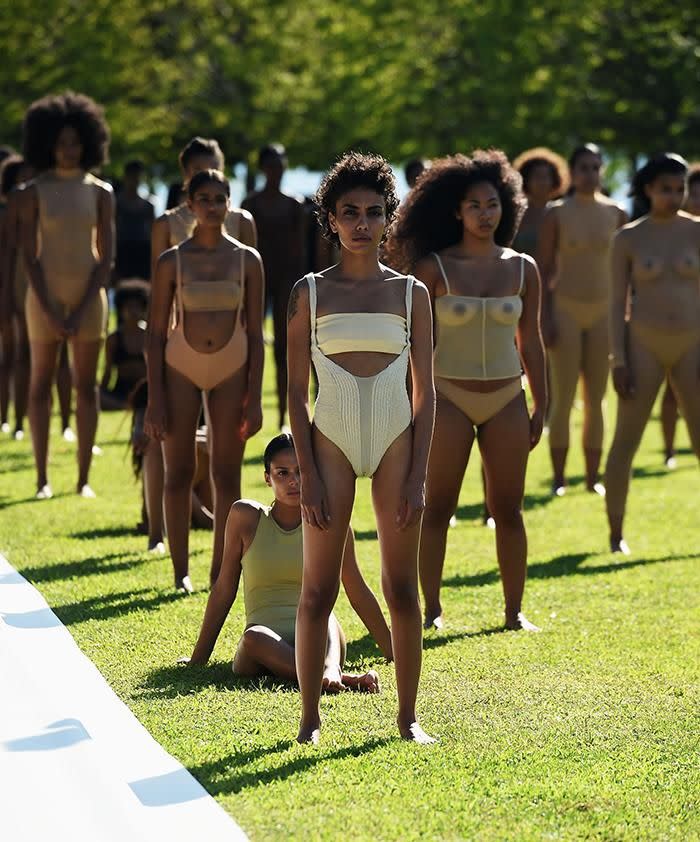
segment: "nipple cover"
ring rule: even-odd
[[[456,302],[453,306],[453,314],[460,316],[464,315],[467,311],[466,305],[462,302]]]
[[[513,312],[514,308],[512,302],[504,302],[502,306],[503,310],[503,312],[509,314]]]

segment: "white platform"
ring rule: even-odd
[[[178,761],[159,745],[118,698],[38,592],[0,554],[0,838],[9,842],[136,842],[192,842],[200,839],[222,842],[247,839],[240,828]]]

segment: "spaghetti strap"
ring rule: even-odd
[[[317,347],[316,326],[317,294],[315,278],[314,273],[310,273],[305,276],[309,291],[309,303],[310,325],[311,329],[310,334],[311,343],[313,347]]]
[[[523,291],[524,287],[524,279],[525,265],[524,256],[525,255],[521,254],[520,269],[520,283],[518,291],[518,296],[522,296]]]
[[[436,252],[432,252],[432,253],[436,260],[445,284],[447,292],[447,294],[451,294],[449,283],[444,267],[443,263],[440,257]]]

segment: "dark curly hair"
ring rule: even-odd
[[[513,166],[520,174],[523,180],[523,189],[527,195],[528,189],[528,181],[535,168],[543,165],[548,167],[552,176],[553,192],[555,196],[560,196],[566,193],[570,183],[569,170],[566,160],[555,152],[545,147],[536,147],[525,151],[516,157],[513,162]]]
[[[185,173],[192,158],[200,156],[210,156],[215,158],[217,163],[216,170],[223,170],[225,163],[224,155],[218,141],[213,139],[196,136],[190,140],[188,144],[181,150],[179,157],[179,162],[183,173]]]
[[[188,198],[193,199],[196,193],[204,184],[215,183],[220,185],[224,190],[227,196],[230,196],[230,186],[229,182],[225,176],[221,171],[214,169],[208,169],[196,173],[189,182],[187,188]]]
[[[406,199],[400,210],[387,247],[387,257],[391,266],[402,271],[411,271],[417,262],[431,252],[438,252],[460,241],[463,236],[463,223],[455,216],[468,190],[474,185],[486,182],[491,184],[498,192],[502,208],[502,217],[494,236],[498,245],[509,246],[515,234],[526,205],[521,176],[511,165],[502,150],[477,150],[469,157],[460,154],[433,161]]]
[[[17,185],[20,174],[25,165],[24,159],[18,155],[10,155],[4,159],[0,165],[0,195],[6,197]]]
[[[105,117],[103,108],[87,96],[69,91],[63,94],[48,96],[34,102],[28,109],[25,115],[23,129],[23,138],[24,156],[28,163],[39,171],[50,169],[55,165],[55,149],[60,133],[64,127],[71,126],[78,134],[82,147],[81,166],[86,170],[91,170],[99,167],[108,161],[108,152],[110,133]]]
[[[336,213],[337,203],[342,196],[357,188],[365,188],[375,191],[384,197],[387,224],[385,236],[394,217],[399,204],[394,175],[389,163],[381,156],[373,154],[365,154],[353,151],[342,156],[323,178],[315,196],[315,212],[324,237],[339,246],[339,236],[331,230],[328,213]]]
[[[639,209],[644,213],[650,210],[651,205],[645,189],[649,185],[658,177],[662,175],[678,175],[687,176],[689,167],[687,162],[680,156],[674,153],[662,153],[651,157],[644,166],[637,170],[632,181],[630,193]]]

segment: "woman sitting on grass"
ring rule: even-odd
[[[149,296],[149,284],[139,279],[132,279],[121,282],[116,288],[114,304],[118,320],[117,329],[107,337],[105,349],[105,363],[103,376],[100,387],[100,408],[104,410],[123,410],[129,407],[129,396],[137,385],[146,378],[146,363],[144,353],[146,333],[146,319]],[[111,386],[113,371],[116,371],[116,382]]]
[[[193,664],[205,664],[210,656],[224,622],[235,600],[242,573],[247,625],[238,645],[232,668],[236,675],[252,677],[268,673],[288,681],[297,681],[294,650],[296,613],[300,596],[303,564],[300,498],[300,471],[291,434],[281,434],[270,441],[264,453],[265,481],[273,491],[275,499],[270,507],[251,500],[240,500],[232,506],[227,522],[222,568],[209,597],[200,634],[191,658],[181,660]],[[351,532],[343,561],[343,583],[351,604],[377,642],[386,659],[392,659],[391,636],[376,599],[364,581],[357,565]],[[373,693],[379,692],[378,676],[373,670],[359,676],[343,670],[346,649],[344,633],[335,616],[330,614],[323,679],[324,690],[334,692],[355,689]]]

